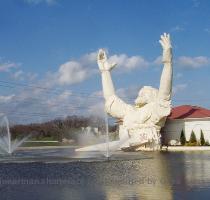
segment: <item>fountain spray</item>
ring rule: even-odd
[[[109,141],[109,131],[108,116],[106,112],[105,114],[105,118],[106,132],[106,153],[105,155],[107,159],[108,161],[110,156]]]

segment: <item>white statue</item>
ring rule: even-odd
[[[172,61],[172,48],[169,34],[164,33],[159,41],[163,49],[163,56],[162,61],[164,65],[161,77],[159,90],[149,86],[144,86],[139,92],[138,96],[135,101],[135,106],[129,105],[124,102],[115,94],[114,86],[112,81],[110,72],[116,65],[108,62],[106,54],[104,50],[100,49],[98,55],[98,65],[101,72],[102,78],[103,93],[105,100],[105,109],[107,113],[116,118],[122,119],[123,123],[120,127],[119,138],[120,136],[120,148],[123,150],[158,150],[160,147],[160,129],[164,126],[166,118],[171,112],[172,77],[173,76]]]

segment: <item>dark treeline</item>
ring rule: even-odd
[[[102,133],[105,132],[105,122],[103,118],[92,116],[88,117],[78,116],[69,116],[64,119],[55,119],[47,122],[39,123],[33,123],[25,125],[14,125],[10,127],[10,131],[12,135],[12,137],[16,138],[31,134],[34,139],[37,139],[50,138],[54,140],[62,141],[62,137],[68,138],[70,139],[74,137],[74,135],[79,133],[80,132],[82,127],[89,127],[87,126],[98,128],[98,130],[102,132]],[[110,131],[114,131],[116,130],[116,126],[111,126],[109,127]]]

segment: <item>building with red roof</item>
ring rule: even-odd
[[[197,118],[197,119],[202,118],[210,117],[210,110],[200,107],[196,106],[184,105],[176,107],[173,108],[171,113],[169,117],[167,118],[170,119],[176,119]]]
[[[181,105],[183,106],[178,106],[173,108],[171,113],[168,117],[166,121],[166,123],[164,127],[161,131],[164,145],[165,144],[170,144],[170,141],[175,140],[179,141],[182,130],[185,132],[186,139],[188,141],[193,130],[195,134],[198,141],[200,138],[201,130],[203,131],[205,140],[210,142],[210,110],[201,107],[188,105]]]

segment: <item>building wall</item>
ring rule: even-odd
[[[182,130],[186,131],[185,132],[186,139],[187,141],[191,138],[190,137],[192,130],[194,131],[197,139],[198,141],[200,138],[200,133],[202,128],[203,131],[205,140],[210,142],[210,118],[205,118],[201,119],[190,119],[172,120],[167,120],[165,126],[162,130],[162,136],[165,144],[166,144],[171,140],[180,140],[180,135]]]
[[[194,131],[197,139],[198,141],[200,138],[201,129],[203,131],[205,140],[208,141],[210,141],[210,119],[206,119],[208,120],[201,120],[185,121],[185,131],[186,139],[189,140],[190,138],[190,137],[192,130]]]

